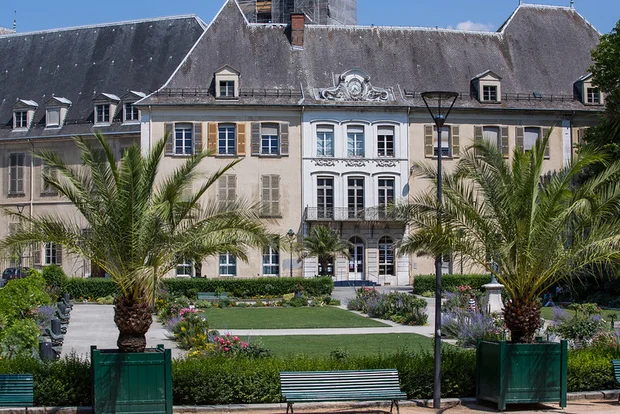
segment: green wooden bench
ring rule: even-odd
[[[375,370],[363,370],[295,372],[280,372],[281,392],[287,403],[287,414],[289,410],[293,413],[293,404],[297,402],[361,401],[391,401],[390,412],[396,407],[399,414],[398,400],[404,400],[408,397],[400,388],[398,372],[396,369],[379,369]]]
[[[615,378],[618,383],[620,383],[620,360],[612,360],[611,362],[613,367],[613,371]],[[618,402],[620,402],[620,394],[619,392]]]
[[[34,394],[33,389],[34,387],[33,374],[0,374],[0,407],[33,407],[34,401]]]
[[[197,297],[198,300],[216,301],[220,300],[224,300],[228,299],[228,294],[226,293],[221,293],[219,294],[215,292],[198,292]]]

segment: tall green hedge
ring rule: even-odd
[[[481,289],[484,284],[490,283],[491,279],[491,275],[481,274],[466,274],[462,275],[458,274],[442,275],[442,289],[448,291],[455,291],[459,285],[468,285],[475,289]],[[428,291],[435,292],[435,275],[419,275],[414,278],[413,287],[415,294],[421,294]]]
[[[221,279],[191,278],[164,279],[162,286],[173,294],[181,294],[187,296],[193,296],[197,292],[211,292],[220,291],[227,292],[233,296],[240,298],[265,295],[272,296],[279,296],[297,291],[301,285],[308,294],[313,296],[331,294],[333,287],[332,277],[317,277],[315,278],[231,278]],[[116,294],[118,289],[110,278],[70,278],[67,284],[67,290],[72,298],[89,298],[94,299]]]
[[[173,396],[175,405],[201,405],[247,403],[272,403],[281,402],[279,376],[280,371],[298,371],[397,368],[400,376],[402,388],[410,398],[431,398],[433,378],[433,355],[429,352],[420,352],[347,358],[343,360],[304,357],[252,359],[218,357],[199,359],[173,360]],[[88,362],[75,357],[68,357],[57,361],[44,363],[33,359],[0,360],[0,373],[33,373],[35,382],[35,406],[91,406],[91,374]],[[568,388],[569,392],[612,389],[616,386],[612,374],[610,359],[620,358],[620,350],[587,350],[569,351],[568,378]],[[442,353],[442,397],[469,397],[475,395],[475,352],[446,346]]]

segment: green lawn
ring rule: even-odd
[[[272,351],[274,355],[280,356],[302,354],[309,356],[329,356],[331,351],[338,348],[346,349],[351,355],[367,355],[388,354],[400,351],[419,351],[424,350],[432,352],[433,348],[433,339],[414,334],[400,334],[392,333],[387,334],[341,335],[314,335],[292,336],[272,336],[250,337],[248,341],[260,343],[266,348]]]
[[[602,316],[604,320],[610,321],[610,315],[615,313],[616,317],[615,321],[620,321],[620,311],[614,310],[608,310],[602,309]],[[553,307],[544,307],[541,309],[542,317],[547,320],[553,320]],[[574,311],[569,309],[563,309],[567,312],[572,316],[574,313]]]
[[[336,307],[317,307],[279,308],[212,308],[204,311],[209,323],[210,328],[222,330],[229,329],[299,329],[322,328],[346,328],[369,327],[386,327],[387,325],[372,319],[366,318]]]

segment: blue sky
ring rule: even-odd
[[[13,25],[14,11],[17,11],[17,32],[24,32],[56,28],[184,14],[197,14],[208,24],[226,0],[106,0],[102,1],[66,0],[59,1],[39,0],[0,0],[0,26],[9,27]],[[358,0],[358,22],[363,25],[444,27],[483,30],[487,29],[496,30],[507,19],[518,4],[520,0]],[[602,33],[608,33],[620,18],[620,0],[575,0],[575,8]],[[528,3],[568,6],[571,0],[524,0]]]

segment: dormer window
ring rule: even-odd
[[[239,72],[231,67],[227,65],[215,72],[215,96],[219,99],[234,99],[239,97]]]
[[[605,95],[601,92],[599,88],[592,84],[592,74],[588,73],[577,80],[574,85],[575,97],[580,100],[583,104],[588,105],[604,105]]]
[[[601,103],[601,99],[600,92],[599,88],[591,87],[587,87],[586,90],[586,103],[591,104],[599,104]]]
[[[117,112],[117,107],[121,100],[119,97],[113,94],[105,93],[101,93],[93,100],[94,104],[94,121],[95,125],[104,126],[110,125]]]
[[[133,102],[128,102],[124,104],[124,122],[135,122],[139,121],[139,113],[138,108],[136,108],[133,104]]]
[[[97,124],[106,123],[110,123],[110,105],[108,104],[99,104],[95,105],[95,123]]]
[[[38,104],[32,100],[28,100],[18,99],[16,103],[13,106],[13,129],[17,131],[21,131],[29,129],[29,128],[32,123],[36,109],[38,108]]]
[[[60,108],[48,108],[46,111],[46,127],[59,127],[60,125]]]
[[[54,96],[46,102],[45,125],[46,128],[58,128],[62,127],[63,122],[66,116],[68,110],[72,103],[71,101],[65,98]]]
[[[140,114],[139,110],[134,104],[141,99],[146,97],[145,93],[137,91],[130,91],[121,97],[121,101],[123,102],[122,110],[123,108],[122,119],[124,123],[138,123],[140,119]]]
[[[473,93],[478,100],[483,103],[499,103],[501,100],[501,77],[490,70],[488,70],[473,78],[472,81]]]

